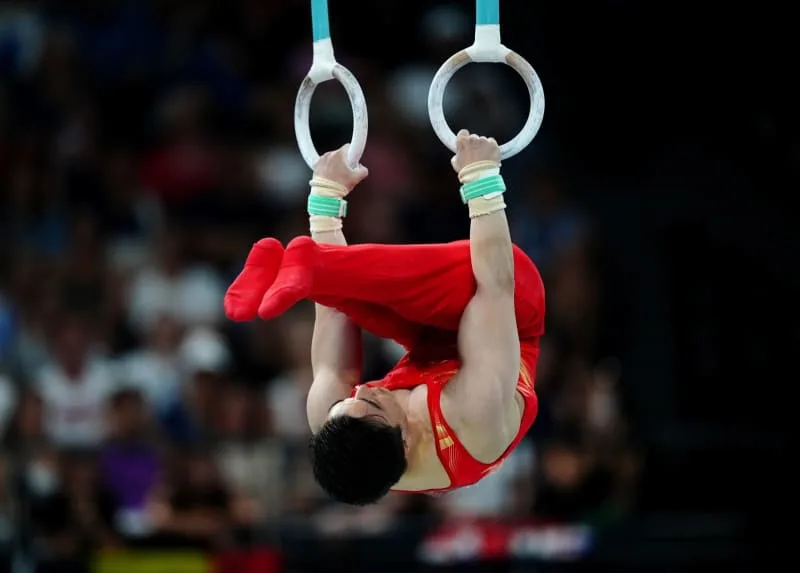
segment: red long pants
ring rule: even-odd
[[[318,245],[306,236],[294,240],[286,249],[280,271],[272,286],[264,296],[260,314],[265,318],[276,316],[301,299],[306,298],[342,312],[362,328],[384,338],[393,339],[408,348],[414,345],[423,331],[433,329],[457,333],[463,312],[477,289],[471,265],[469,241],[427,245],[370,245],[347,246]],[[522,342],[543,335],[544,309],[544,287],[539,273],[531,259],[515,245],[515,303],[517,327]]]

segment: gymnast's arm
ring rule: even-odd
[[[453,397],[459,414],[472,421],[479,420],[488,429],[494,424],[505,424],[510,417],[503,415],[516,406],[515,396],[520,367],[520,343],[516,323],[514,303],[514,261],[513,246],[502,198],[498,197],[494,207],[488,208],[489,213],[478,215],[471,211],[482,209],[480,204],[473,206],[470,201],[471,217],[470,242],[471,261],[477,286],[475,294],[466,308],[459,327],[459,350],[462,360],[462,368],[448,388],[452,387]],[[462,131],[459,135],[459,148],[454,164],[458,170],[478,162],[490,161],[499,165],[500,159],[499,149],[495,141],[466,135]],[[496,427],[495,431],[517,431],[518,427],[512,428]]]
[[[349,396],[353,388],[360,381],[361,353],[361,330],[339,311],[316,304],[316,317],[311,349],[311,359],[314,379],[307,398],[307,416],[312,431],[316,431],[325,423],[331,404]],[[342,245],[347,244],[342,231],[312,232],[312,237],[319,243]]]
[[[339,311],[316,304],[316,317],[311,349],[311,360],[314,379],[307,398],[307,416],[311,430],[315,432],[324,424],[332,404],[349,396],[353,388],[360,381],[362,358],[362,343],[361,330]],[[335,152],[323,155],[315,168],[315,177],[322,177],[343,186],[342,197],[366,176],[366,171],[355,172],[347,168],[344,160],[346,147]],[[318,243],[337,245],[347,245],[340,221],[331,217],[329,221],[321,221],[330,224],[312,225],[311,237]]]

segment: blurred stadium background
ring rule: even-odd
[[[791,296],[799,287],[796,194],[800,161],[791,23],[764,3],[608,0],[503,2],[505,42],[532,62],[544,82],[547,101],[544,127],[531,147],[505,166],[514,237],[543,270],[548,290],[548,330],[536,383],[543,409],[529,438],[500,471],[473,488],[439,498],[403,496],[357,510],[328,503],[312,481],[307,464],[304,394],[311,381],[307,356],[313,317],[304,307],[273,323],[230,324],[222,316],[221,298],[253,240],[270,235],[286,239],[305,232],[304,202],[309,174],[293,142],[293,96],[311,61],[308,0],[53,0],[0,2],[0,571],[17,573],[86,571],[179,573],[489,571],[762,571],[789,546],[791,481],[783,468],[798,336]],[[371,131],[364,161],[372,175],[355,193],[345,231],[352,242],[434,242],[464,237],[468,226],[445,151],[428,125],[425,104],[429,81],[443,59],[469,43],[474,15],[471,1],[331,1],[331,19],[337,55],[359,78],[368,99]],[[450,124],[507,139],[528,113],[524,87],[509,69],[479,64],[460,73],[447,95]],[[328,84],[315,97],[312,119],[318,149],[332,148],[347,140],[352,119],[343,90]],[[397,349],[371,339],[366,375],[380,377],[397,357]]]

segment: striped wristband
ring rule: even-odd
[[[312,216],[322,216],[340,218],[346,217],[347,213],[347,200],[337,198],[320,196],[311,193],[308,198],[307,207],[308,214]]]
[[[474,199],[495,195],[500,195],[506,191],[506,186],[502,175],[492,175],[487,177],[481,178],[471,182],[465,183],[461,186],[460,192],[462,200],[465,204]]]

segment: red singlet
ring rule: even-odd
[[[461,366],[458,359],[434,360],[414,357],[418,354],[417,349],[403,357],[383,380],[367,383],[367,387],[380,387],[390,390],[410,389],[423,384],[428,388],[428,406],[433,430],[436,436],[437,454],[451,481],[449,487],[431,490],[408,492],[392,490],[405,493],[440,493],[472,485],[499,467],[521,441],[534,422],[538,412],[538,400],[534,390],[534,379],[539,351],[538,341],[521,341],[521,369],[516,389],[524,399],[524,409],[519,430],[514,440],[495,462],[488,464],[478,461],[467,451],[443,416],[440,403],[441,392]]]

